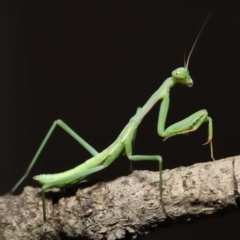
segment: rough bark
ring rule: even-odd
[[[189,167],[181,167],[171,170],[165,170],[163,175],[164,187],[163,197],[166,211],[168,216],[164,212],[159,200],[159,173],[147,171],[135,171],[127,177],[121,177],[113,181],[107,182],[99,182],[90,186],[81,186],[75,193],[66,195],[53,204],[53,199],[59,198],[58,193],[55,189],[48,192],[46,204],[47,216],[47,222],[43,225],[41,194],[41,190],[38,188],[26,187],[21,195],[17,196],[7,195],[0,197],[0,239],[60,239],[64,236],[72,237],[81,236],[96,240],[105,239],[111,240],[122,239],[129,235],[133,240],[139,235],[146,234],[155,228],[162,224],[170,224],[184,218],[186,220],[216,213],[224,209],[224,212],[238,211],[240,184],[240,156],[215,161],[195,164]],[[174,219],[169,218],[171,215]]]

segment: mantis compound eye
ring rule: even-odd
[[[175,73],[176,77],[180,76],[178,77],[182,78],[181,75],[181,71],[180,73],[179,71]]]
[[[186,78],[188,75],[188,71],[186,69],[182,68],[179,68],[177,69],[172,72],[172,76],[175,78],[180,79],[186,79]]]

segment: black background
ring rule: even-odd
[[[239,1],[160,1],[130,2],[46,1],[18,1],[14,3],[1,1],[0,10],[0,160],[0,170],[1,194],[9,191],[23,173],[45,134],[54,120],[61,118],[95,148],[100,151],[112,143],[129,120],[135,113],[137,107],[142,105],[170,74],[172,70],[183,65],[185,45],[188,53],[207,15],[211,10],[212,14],[192,54],[189,69],[195,84],[193,88],[177,85],[171,91],[171,102],[167,122],[167,126],[187,116],[200,109],[206,108],[214,123],[214,155],[218,159],[239,154],[240,125],[239,102],[239,79],[240,6]],[[198,131],[187,136],[176,136],[163,143],[156,130],[159,105],[146,116],[139,128],[134,152],[140,154],[161,154],[164,159],[164,168],[172,168],[210,160],[209,146],[201,146],[207,140],[207,127],[205,123]],[[23,186],[30,185],[39,186],[30,178],[36,174],[60,172],[76,166],[89,158],[89,154],[63,131],[57,129],[33,170],[18,192],[22,191]],[[237,212],[226,216],[209,218],[191,224],[179,225],[157,230],[151,235],[146,236],[142,239],[217,239],[235,239],[240,237],[238,229],[240,216]],[[92,179],[110,180],[129,173],[129,161],[124,157],[120,157],[107,169],[92,176]],[[153,162],[134,162],[134,169],[157,170],[157,164]]]

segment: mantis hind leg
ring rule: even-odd
[[[56,127],[57,126],[59,126],[60,127],[70,135],[85,148],[88,152],[94,156],[96,156],[98,153],[95,149],[82,138],[77,134],[65,123],[61,120],[60,119],[55,121],[54,122],[49,130],[46,135],[41,144],[30,163],[25,173],[21,178],[15,185],[12,189],[11,192],[13,193],[24,180],[29,174],[29,173],[33,167],[37,160],[40,154],[44,148],[46,144]]]
[[[101,170],[105,168],[107,166],[103,165],[101,165],[91,168],[90,168],[84,171],[79,172],[67,177],[63,178],[60,179],[47,184],[44,184],[42,187],[42,200],[43,218],[44,222],[46,222],[46,213],[45,196],[45,190],[49,189],[49,188],[66,186],[69,185],[76,183],[78,181],[80,181],[89,175]]]

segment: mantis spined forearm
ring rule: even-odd
[[[208,122],[208,139],[207,141],[210,145],[211,158],[213,159],[213,149],[212,145],[213,129],[212,119],[208,115],[207,110],[201,110],[182,120],[166,128],[165,129],[165,124],[168,112],[170,100],[170,90],[174,85],[179,83],[191,87],[193,86],[193,81],[189,74],[188,67],[189,60],[192,50],[191,50],[185,67],[178,68],[172,72],[171,76],[165,80],[159,88],[142,107],[138,109],[135,115],[131,118],[118,137],[112,144],[101,152],[97,152],[94,148],[78,135],[66,124],[61,120],[56,120],[51,127],[33,158],[26,172],[13,188],[11,192],[14,192],[17,188],[28,175],[57,125],[69,134],[87,150],[92,156],[91,158],[73,169],[61,173],[51,174],[43,174],[35,176],[34,179],[39,182],[42,186],[43,215],[44,221],[46,221],[45,198],[45,190],[54,187],[62,187],[71,185],[81,181],[89,175],[108,167],[121,153],[125,153],[129,160],[134,161],[153,160],[159,162],[159,182],[160,200],[163,205],[162,195],[163,191],[162,186],[162,157],[159,155],[133,155],[132,144],[134,140],[136,131],[139,125],[145,116],[157,102],[161,100],[157,129],[159,136],[160,136],[166,139],[175,135],[184,134],[195,131],[205,122]],[[193,46],[194,47],[202,30],[202,28]]]

